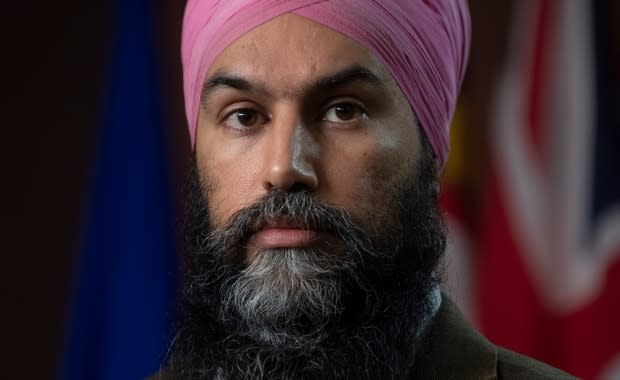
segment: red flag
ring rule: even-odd
[[[515,3],[516,9],[507,64],[498,86],[495,98],[495,117],[491,129],[486,205],[482,214],[478,276],[479,321],[484,333],[494,342],[544,361],[585,379],[620,379],[620,193],[602,195],[606,179],[615,183],[605,189],[617,189],[617,178],[602,179],[596,176],[598,165],[620,165],[620,155],[610,151],[606,158],[599,154],[605,135],[618,136],[613,122],[601,122],[597,88],[605,83],[597,83],[593,1],[521,0]]]

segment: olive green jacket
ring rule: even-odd
[[[422,339],[420,351],[416,355],[415,365],[410,380],[484,380],[489,379],[507,380],[568,379],[576,378],[550,366],[519,354],[491,344],[467,322],[453,302],[443,295],[441,304],[432,323]],[[159,374],[152,376],[149,380],[173,380],[166,375],[164,370]]]
[[[421,345],[421,351],[416,354],[416,363],[410,379],[447,379],[470,379],[474,380],[491,379],[508,380],[515,379],[574,379],[576,378],[559,370],[525,356],[494,345],[487,340],[466,321],[454,303],[443,294],[441,305]]]

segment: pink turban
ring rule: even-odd
[[[189,0],[186,8],[183,26],[182,47],[185,105],[192,143],[195,137],[202,84],[209,67],[217,56],[232,42],[250,30],[282,14],[289,12],[311,19],[348,36],[367,48],[387,67],[409,102],[442,165],[447,159],[449,148],[449,127],[466,66],[470,41],[470,21],[466,0]]]

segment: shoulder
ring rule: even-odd
[[[510,351],[501,347],[497,347],[497,378],[506,380],[515,379],[577,379],[575,377],[548,365],[518,353]]]
[[[574,379],[576,378],[550,366],[520,354],[508,350],[491,343],[466,321],[456,306],[446,296],[442,294],[442,302],[431,326],[422,341],[414,363],[412,379],[472,379],[505,380],[528,379],[539,380],[552,379]]]

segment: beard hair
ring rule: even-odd
[[[208,185],[201,186],[195,160],[191,169],[186,208],[186,234],[188,251],[178,331],[170,351],[167,374],[174,379],[276,379],[405,378],[413,364],[417,339],[434,310],[432,296],[439,282],[434,273],[445,246],[444,228],[437,204],[438,181],[430,144],[423,138],[423,152],[416,175],[393,194],[381,219],[374,222],[375,229],[355,224],[346,210],[318,201],[307,191],[273,191],[252,205],[237,212],[225,225],[214,227],[209,224]],[[333,233],[343,243],[328,250],[313,248],[261,249],[248,264],[244,246],[252,228],[271,217],[287,217],[311,228]]]

